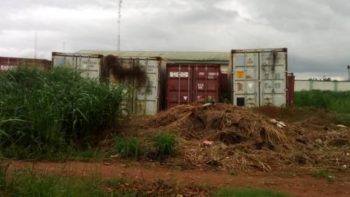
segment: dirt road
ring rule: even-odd
[[[238,175],[234,176],[223,172],[217,172],[211,171],[207,172],[198,170],[174,170],[156,166],[146,166],[139,164],[129,164],[115,163],[111,164],[71,162],[63,163],[49,163],[41,162],[37,163],[27,162],[12,161],[9,168],[10,173],[16,170],[27,169],[31,169],[35,171],[49,173],[57,173],[66,175],[83,176],[87,176],[93,174],[105,179],[123,177],[132,180],[140,179],[146,181],[144,182],[162,180],[175,182],[181,185],[187,185],[192,184],[207,185],[217,187],[253,187],[271,189],[275,191],[279,191],[296,196],[314,197],[329,196],[345,197],[350,195],[350,177],[338,177],[333,183],[323,179],[315,178],[309,175],[297,176],[281,176],[269,174],[249,175]]]

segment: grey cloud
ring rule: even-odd
[[[297,73],[304,72],[312,73],[325,72],[342,74],[344,70],[343,66],[349,64],[350,39],[348,35],[350,31],[350,2],[346,0],[264,0],[170,0],[124,0],[122,12],[122,50],[175,50],[226,51],[236,48],[252,48],[289,47],[290,70]],[[38,32],[38,48],[40,57],[50,58],[51,51],[59,51],[63,49],[64,42],[66,51],[75,51],[87,49],[112,50],[116,48],[117,26],[117,0],[4,0],[0,9],[0,36],[0,55],[23,56],[33,56],[34,32]]]

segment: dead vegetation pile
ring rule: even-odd
[[[227,145],[243,144],[251,146],[257,149],[267,148],[273,150],[277,148],[289,148],[290,143],[283,130],[279,128],[274,124],[270,122],[268,118],[245,109],[227,104],[216,104],[214,105],[181,105],[170,109],[155,116],[150,122],[151,126],[156,127],[165,127],[168,129],[176,131],[179,135],[188,140],[192,139],[214,141],[219,141]]]
[[[226,169],[232,171],[247,171],[252,170],[271,171],[272,169],[299,166],[309,167],[318,166],[331,166],[343,168],[350,162],[350,151],[349,146],[350,136],[348,130],[339,130],[335,125],[331,126],[321,126],[320,122],[304,121],[286,125],[282,122],[275,120],[249,109],[237,107],[227,104],[201,105],[179,105],[157,115],[149,121],[148,126],[162,130],[167,130],[175,132],[182,139],[181,153],[184,164],[194,167],[212,166]],[[326,129],[326,132],[320,131],[320,127]]]

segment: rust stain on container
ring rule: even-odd
[[[166,97],[167,103],[167,108],[170,108],[176,105],[181,104],[186,104],[199,101],[218,101],[220,93],[220,78],[221,74],[220,69],[220,65],[208,64],[167,64],[167,93]]]
[[[294,99],[295,83],[295,77],[293,73],[288,73],[287,76],[287,105],[289,106],[293,106],[294,104]]]

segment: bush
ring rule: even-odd
[[[115,121],[119,114],[120,105],[122,98],[121,89],[108,87],[109,85],[83,78],[76,72],[66,69],[55,69],[49,72],[24,68],[0,74],[0,123],[0,151],[4,156],[22,158],[43,158],[54,157],[59,153],[68,151],[72,146],[84,148],[93,143],[96,135],[100,135],[100,131],[107,127]]]
[[[136,158],[141,155],[141,147],[139,142],[137,138],[131,137],[123,137],[121,138],[117,138],[116,141],[115,145],[115,149],[120,156],[124,158]]]
[[[162,159],[169,156],[174,155],[176,152],[176,147],[178,143],[176,138],[174,135],[167,133],[159,133],[154,139],[154,144],[158,158]]]

